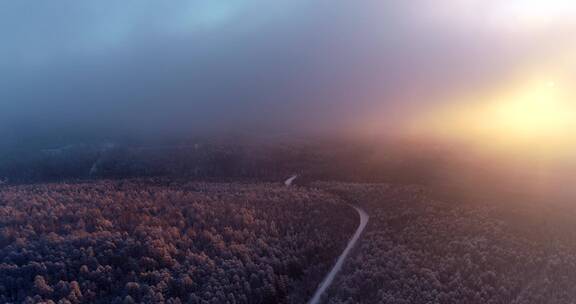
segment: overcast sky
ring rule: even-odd
[[[408,111],[432,106],[461,91],[478,90],[497,85],[525,70],[551,70],[574,75],[575,27],[576,5],[570,1],[506,0],[360,0],[170,0],[82,0],[7,0],[0,3],[0,133],[7,140],[35,140],[46,142],[137,135],[197,135],[228,132],[275,133],[337,132],[363,125],[375,128],[387,128]]]

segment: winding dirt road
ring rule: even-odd
[[[360,217],[360,223],[356,231],[352,237],[349,241],[347,246],[338,259],[336,263],[320,284],[313,297],[309,302],[309,304],[319,304],[324,293],[328,289],[332,283],[335,277],[340,271],[346,259],[357,242],[359,238],[364,230],[369,220],[368,214],[362,209],[356,206],[351,205],[358,213]]]

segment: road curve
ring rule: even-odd
[[[289,187],[293,185],[293,183],[298,177],[298,175],[293,175],[284,182],[285,186]]]
[[[336,263],[331,270],[326,276],[321,283],[317,289],[313,297],[308,303],[311,304],[319,304],[322,296],[326,290],[330,287],[335,277],[340,271],[343,265],[345,260],[348,256],[360,237],[366,226],[369,220],[368,214],[362,209],[356,206],[351,205],[358,213],[360,217],[360,223],[356,231],[352,237],[349,241],[345,249],[339,257]]]

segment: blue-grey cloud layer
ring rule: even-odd
[[[176,0],[166,1],[144,0],[61,0],[57,1],[8,0],[0,2],[0,132],[6,138],[18,138],[27,133],[29,139],[76,133],[78,137],[98,135],[104,137],[122,134],[176,134],[236,131],[256,132],[313,131],[343,128],[371,108],[423,98],[428,94],[446,90],[446,83],[460,87],[483,82],[523,60],[527,53],[512,46],[522,42],[510,37],[493,37],[472,28],[443,26],[428,19],[430,9],[428,0],[407,3],[403,1],[291,0]]]

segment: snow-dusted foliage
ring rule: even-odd
[[[537,303],[573,303],[576,298],[576,228],[570,208],[542,204],[514,203],[510,201],[482,201],[442,199],[434,199],[440,196],[422,187],[379,184],[324,184],[319,185],[362,207],[370,214],[370,222],[359,246],[349,260],[329,292],[329,303],[378,303],[397,304],[420,303],[468,303],[472,304]]]
[[[281,184],[217,184],[176,182],[149,179],[143,180],[73,184],[56,184],[4,187],[0,191],[0,303],[302,303],[306,301],[342,250],[357,224],[356,214],[335,197],[320,191],[285,187]]]

